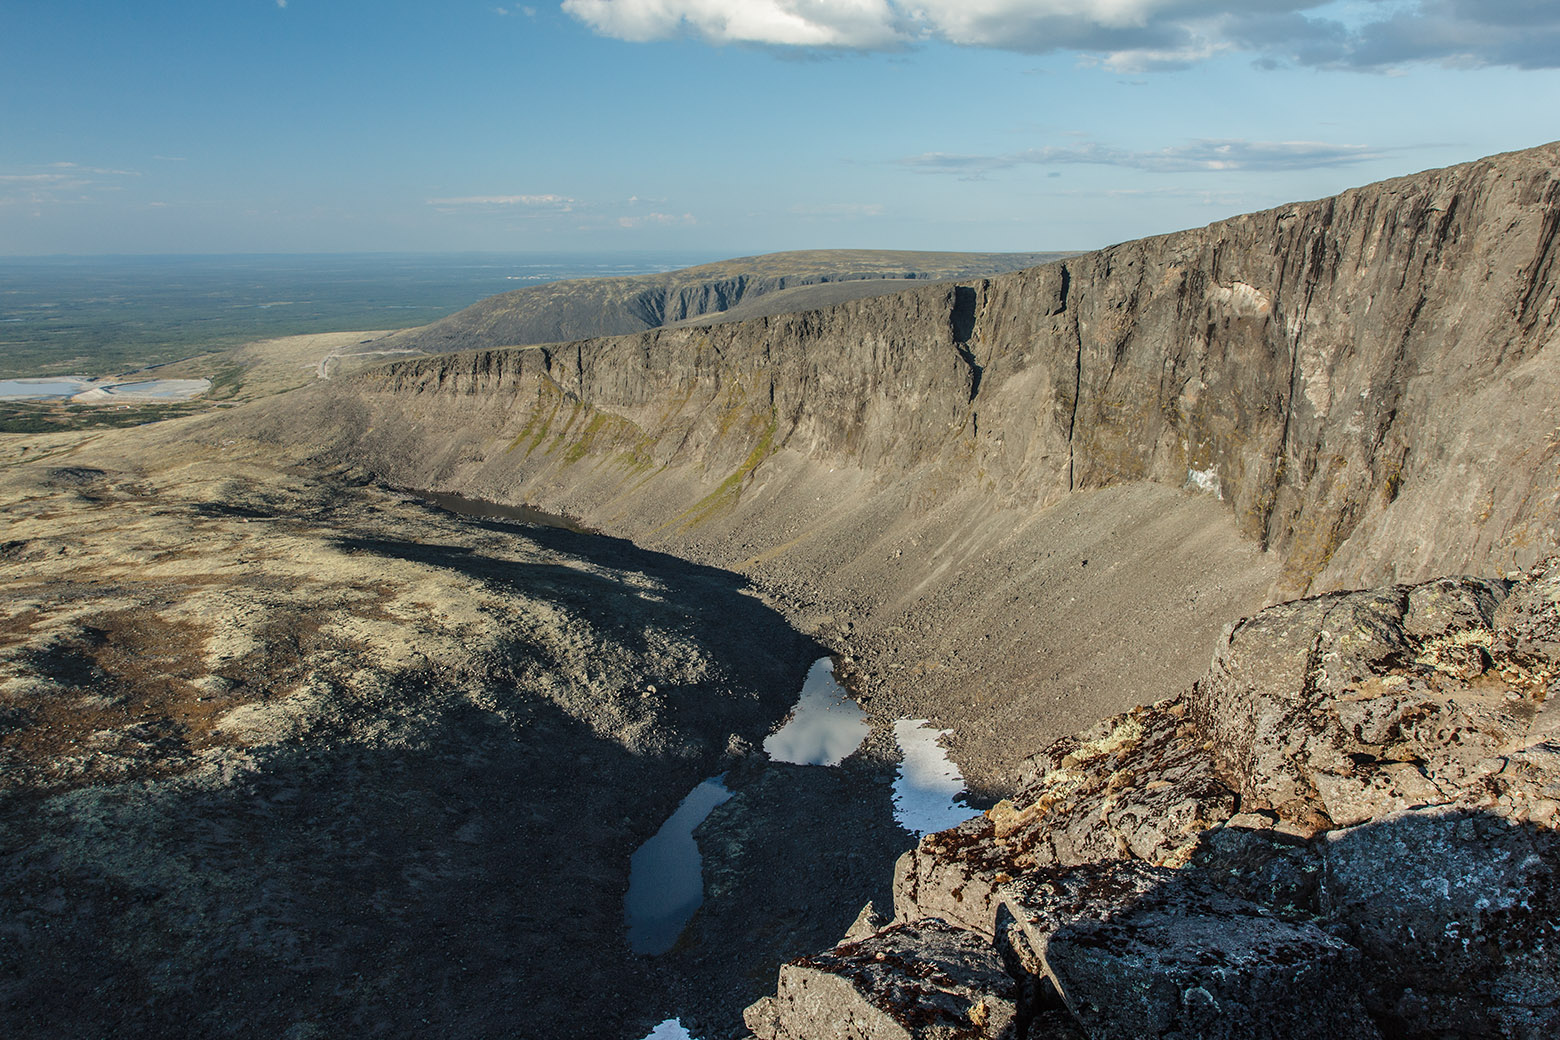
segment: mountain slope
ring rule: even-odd
[[[1560,376],[1555,355],[1560,147],[1553,145],[1391,181],[999,276],[849,302],[824,310],[531,349],[464,353],[393,364],[247,419],[366,469],[394,482],[543,505],[655,546],[745,571],[796,598],[795,615],[856,657],[867,696],[956,725],[964,764],[1001,791],[1026,748],[1196,677],[1220,625],[1277,597],[1362,583],[1524,567],[1560,537]]]

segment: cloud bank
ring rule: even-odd
[[[539,208],[567,212],[571,211],[578,201],[572,197],[556,194],[514,194],[510,195],[481,195],[435,198],[427,199],[428,204],[443,209],[474,207],[485,208],[517,206],[527,208]]]
[[[1379,158],[1381,153],[1360,145],[1341,145],[1318,142],[1269,142],[1211,138],[1165,149],[1136,151],[1089,143],[1072,146],[1053,146],[994,156],[941,153],[928,153],[899,160],[901,165],[923,172],[960,175],[975,180],[992,171],[1027,165],[1097,164],[1158,173],[1192,172],[1279,171],[1340,167]]]
[[[26,172],[0,172],[0,206],[24,204],[35,206],[88,202],[100,197],[100,193],[119,191],[123,186],[119,178],[141,176],[140,171],[83,165],[69,160],[43,164],[36,164],[23,168]]]
[[[562,9],[600,34],[630,41],[691,37],[718,44],[735,43],[824,49],[895,50],[930,41],[1031,53],[1078,52],[1122,70],[1180,67],[1223,53],[1247,53],[1262,63],[1382,71],[1421,61],[1465,68],[1496,65],[1530,69],[1560,67],[1560,4],[1550,0],[1087,0],[563,0]]]

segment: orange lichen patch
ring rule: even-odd
[[[234,740],[219,728],[220,718],[239,705],[282,696],[345,654],[352,658],[364,651],[328,631],[335,614],[326,610],[271,610],[257,602],[254,617],[243,622],[254,635],[252,652],[211,669],[207,651],[218,619],[206,622],[166,616],[150,606],[94,611],[62,621],[32,607],[0,621],[0,647],[6,647],[10,676],[0,696],[0,791],[23,789],[39,794],[107,782],[172,775],[194,767],[199,752]],[[384,603],[395,594],[388,584],[352,588],[365,596],[350,608],[357,617],[386,618]],[[190,589],[208,584],[197,579],[187,584]]]
[[[117,610],[84,617],[14,652],[16,677],[5,697],[6,724],[0,730],[0,757],[9,765],[0,786],[75,787],[102,779],[165,773],[199,747],[211,743],[213,718],[221,709],[192,681],[206,674],[201,651],[208,630],[194,623],[170,621],[148,611]]]

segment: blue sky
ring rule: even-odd
[[[1560,3],[1555,0],[952,0],[505,0],[0,0],[0,254],[529,250],[677,250],[721,256],[810,247],[1037,250],[1093,247],[1560,138]]]

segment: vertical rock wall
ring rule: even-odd
[[[1560,145],[1550,145],[1141,241],[990,279],[932,285],[810,312],[539,347],[431,356],[360,373],[265,414],[278,433],[395,483],[549,508],[659,549],[746,573],[785,599],[788,616],[847,656],[863,697],[887,716],[929,717],[956,731],[954,752],[971,782],[994,795],[1012,790],[1017,763],[1034,747],[1196,679],[1223,624],[1298,594],[1470,572],[1495,578],[1560,545],[1560,358],[1556,351]]]
[[[508,481],[573,487],[607,497],[645,466],[697,467],[708,484],[740,480],[782,447],[816,465],[852,465],[879,483],[912,472],[926,475],[923,500],[955,487],[1025,508],[1045,507],[1069,492],[1144,480],[1211,489],[1228,502],[1242,533],[1282,555],[1284,592],[1456,569],[1500,570],[1527,565],[1556,540],[1560,493],[1555,361],[1560,148],[1551,146],[1367,187],[966,285],[940,285],[811,312],[701,329],[668,330],[539,350],[434,357],[405,363],[359,379],[356,390],[376,394],[506,395],[509,428],[568,405],[586,410],[583,422],[537,440],[523,461],[497,460]],[[619,463],[620,472],[566,471],[582,458]]]

